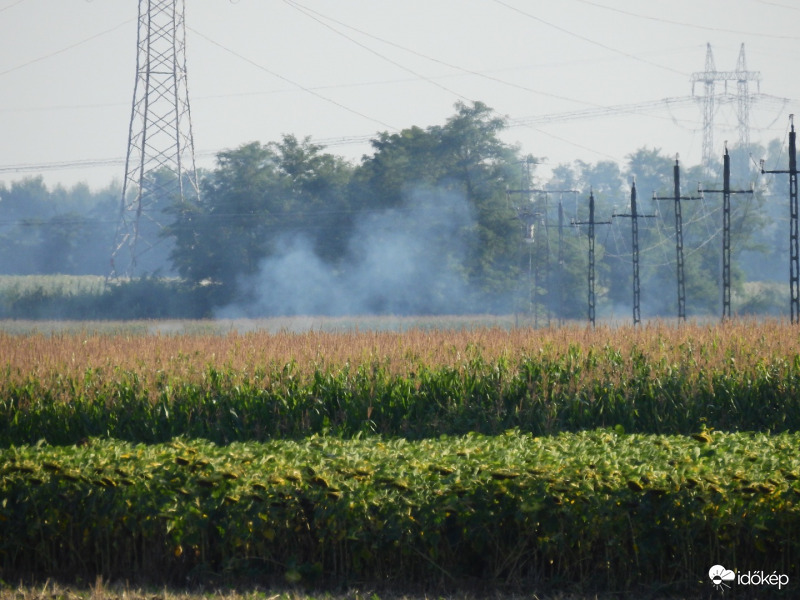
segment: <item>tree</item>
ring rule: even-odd
[[[629,184],[635,178],[637,187],[641,198],[650,198],[654,192],[660,195],[666,195],[672,191],[672,176],[675,157],[661,154],[661,150],[657,148],[649,149],[645,147],[637,150],[626,157],[628,162],[626,170],[626,176]]]
[[[0,184],[0,209],[5,211],[0,228],[0,272],[10,274],[107,274],[109,255],[112,247],[114,228],[118,214],[119,189],[113,185],[93,193],[86,184],[78,184],[69,189],[59,186],[50,192],[41,177],[36,177],[12,183],[10,188]]]
[[[301,141],[291,135],[285,135],[279,143],[272,143],[268,146],[275,154],[284,197],[284,226],[295,230],[311,240],[316,254],[324,261],[334,262],[342,257],[346,251],[352,223],[351,205],[348,191],[354,168],[345,160],[323,151],[323,147],[312,143],[308,136]]]
[[[29,177],[12,183],[10,188],[6,188],[4,185],[0,186],[0,209],[3,215],[3,220],[7,222],[25,218],[45,218],[53,215],[55,205],[50,201],[51,197],[42,177],[38,176],[33,178]]]
[[[223,289],[222,300],[228,300],[234,292],[237,278],[244,274],[253,273],[269,247],[269,239],[266,235],[266,228],[274,218],[269,202],[281,197],[275,153],[266,146],[254,142],[217,154],[217,166],[211,174],[202,179],[201,202],[180,200],[170,209],[175,218],[166,233],[175,238],[175,247],[171,256],[173,264],[183,278],[195,283],[213,283]]]
[[[178,202],[171,208],[174,218],[167,233],[175,239],[172,261],[181,276],[194,283],[213,283],[219,291],[216,303],[229,302],[240,290],[240,280],[257,273],[263,260],[280,251],[283,237],[288,232],[305,235],[312,239],[322,256],[333,258],[342,252],[341,234],[336,230],[348,204],[345,192],[350,176],[351,166],[341,159],[322,152],[322,147],[311,143],[308,137],[300,142],[293,136],[284,136],[280,142],[265,145],[255,142],[218,154],[216,169],[203,179],[201,202]]]
[[[516,261],[520,236],[513,211],[508,204],[505,190],[519,178],[518,150],[502,142],[498,136],[507,124],[482,102],[470,104],[456,103],[456,112],[444,125],[425,128],[413,127],[394,134],[382,133],[373,141],[374,155],[363,160],[354,177],[354,193],[358,205],[369,210],[401,207],[415,190],[459,195],[468,204],[474,220],[457,234],[464,243],[458,245],[459,256],[450,251],[450,263],[473,292],[476,303],[487,309],[498,309],[505,301],[506,309],[517,278]],[[448,240],[441,239],[440,244],[444,252],[448,252]]]
[[[579,189],[583,187],[583,182],[580,181],[580,174],[573,164],[563,163],[553,168],[551,177],[546,186],[549,189]]]
[[[624,182],[624,178],[618,164],[612,161],[601,161],[592,165],[581,161],[577,161],[580,174],[580,180],[584,190],[590,187],[599,202],[605,200],[612,203],[621,200],[628,187]]]

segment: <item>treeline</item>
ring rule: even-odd
[[[507,122],[482,103],[458,104],[444,124],[375,135],[372,153],[354,164],[292,134],[266,144],[254,142],[218,154],[216,168],[201,174],[201,201],[160,198],[151,203],[154,220],[167,225],[139,263],[141,280],[106,286],[101,294],[72,295],[70,302],[60,302],[57,293],[0,299],[3,316],[41,316],[119,318],[121,314],[138,317],[261,316],[292,314],[429,314],[533,312],[547,318],[583,318],[586,311],[586,231],[568,224],[588,218],[587,195],[592,189],[600,221],[627,210],[631,178],[636,177],[640,211],[658,215],[640,225],[643,317],[676,313],[674,217],[672,202],[650,203],[650,195],[671,196],[674,158],[658,149],[641,148],[628,156],[625,166],[612,162],[559,164],[545,181],[535,173],[538,160],[503,140]],[[0,273],[18,275],[44,274],[107,275],[119,212],[120,189],[115,185],[93,193],[86,185],[48,190],[40,178],[0,186]],[[756,182],[755,195],[735,201],[732,217],[734,309],[741,313],[781,312],[781,298],[745,293],[745,281],[784,280],[789,246],[783,243],[786,179],[761,180],[749,155],[779,164],[782,148],[777,141],[769,146],[732,149],[734,186],[747,187]],[[715,195],[683,206],[687,308],[690,315],[717,314],[719,305],[721,200]],[[631,300],[630,225],[625,221],[597,229],[598,316],[627,317]],[[699,181],[707,189],[721,186],[713,174],[697,166],[683,168],[684,193],[692,192]],[[577,193],[507,194],[509,189],[573,190]],[[519,215],[536,209],[533,230]]]

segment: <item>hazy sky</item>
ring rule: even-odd
[[[511,120],[505,139],[530,154],[548,158],[549,167],[578,159],[589,162],[611,159],[624,163],[626,155],[645,145],[680,154],[683,164],[700,163],[702,148],[702,106],[692,99],[691,73],[704,70],[707,42],[712,45],[717,71],[734,71],[741,43],[745,43],[748,69],[761,72],[761,92],[772,96],[753,105],[750,115],[753,142],[786,137],[789,114],[800,109],[800,35],[800,0],[394,0],[188,0],[186,7],[188,75],[198,165],[212,166],[214,152],[252,141],[276,141],[284,132],[307,137],[354,161],[370,151],[367,140],[377,132],[440,124],[454,112],[454,102],[480,100]],[[135,75],[137,2],[117,0],[0,0],[0,182],[41,173],[49,184],[85,181],[98,188],[122,177]],[[737,141],[735,103],[718,105],[715,137],[721,154],[723,140]],[[625,112],[606,109],[631,104]]]

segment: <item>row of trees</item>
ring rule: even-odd
[[[301,312],[448,312],[528,310],[533,306],[563,318],[582,318],[586,309],[586,230],[556,227],[559,201],[567,220],[586,220],[589,188],[594,192],[599,220],[626,211],[631,179],[636,177],[641,212],[657,212],[658,217],[640,225],[643,313],[668,315],[676,313],[673,203],[650,204],[650,194],[671,195],[674,158],[656,149],[642,148],[629,155],[625,166],[609,161],[558,165],[546,182],[533,175],[533,188],[579,191],[575,194],[510,196],[506,190],[526,186],[526,166],[537,161],[500,139],[506,121],[482,103],[460,104],[445,124],[376,135],[372,153],[357,163],[350,163],[308,140],[286,135],[279,142],[246,144],[218,155],[216,169],[201,174],[201,202],[161,199],[159,220],[168,224],[161,243],[146,263],[148,272],[178,277],[193,289],[206,314],[228,305],[245,314]],[[86,186],[48,191],[38,178],[0,187],[0,272],[12,274],[45,273],[106,274],[119,208],[119,190],[115,185],[94,194]],[[782,150],[777,142],[766,148],[743,148],[732,151],[736,187],[758,182],[755,196],[735,203],[732,227],[735,254],[734,283],[740,287],[745,279],[783,278],[789,245],[781,243],[785,201],[765,202],[785,196],[783,179],[764,180],[753,170],[749,153],[777,162]],[[720,267],[720,198],[684,203],[687,302],[691,314],[718,312]],[[597,230],[600,309],[622,316],[630,301],[630,224],[617,222]],[[527,244],[518,211],[525,202],[536,202],[540,213],[538,233],[547,243]],[[700,181],[708,189],[720,184],[710,172],[695,165],[681,173],[688,192]],[[764,270],[762,262],[779,267]]]
[[[456,114],[442,126],[408,129],[395,134],[382,133],[373,140],[374,154],[353,165],[325,152],[321,146],[290,136],[266,145],[253,143],[219,155],[217,169],[203,180],[202,202],[180,204],[170,233],[175,239],[172,261],[182,277],[193,282],[211,281],[219,285],[219,303],[256,301],[236,295],[246,292],[260,296],[276,291],[262,286],[247,290],[243,283],[263,271],[269,258],[279,260],[302,239],[306,250],[303,262],[315,261],[314,274],[323,268],[334,286],[343,281],[362,290],[386,275],[376,262],[384,262],[386,269],[407,268],[406,281],[384,280],[384,285],[412,285],[438,313],[450,306],[460,309],[502,309],[503,299],[517,282],[518,231],[504,191],[518,179],[518,153],[498,138],[505,122],[483,104],[458,105]],[[364,311],[405,310],[374,290],[361,293]],[[436,273],[453,284],[431,293]],[[310,281],[308,286],[295,287],[297,295],[318,293]],[[300,264],[298,277],[313,277],[306,264]],[[414,264],[398,267],[401,258]],[[270,288],[281,287],[283,282],[272,281]],[[422,278],[428,288],[422,290],[418,280]],[[411,302],[408,307],[426,309]]]
[[[115,184],[95,193],[84,183],[68,189],[60,187],[50,191],[40,176],[13,182],[8,186],[0,182],[0,274],[28,275],[37,274],[105,274],[108,269],[109,255],[118,216],[121,190]]]

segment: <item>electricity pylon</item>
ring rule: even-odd
[[[119,220],[111,257],[110,277],[133,276],[140,267],[140,257],[162,241],[164,208],[176,200],[199,201],[199,189],[195,162],[187,80],[185,41],[185,0],[140,0],[138,10],[137,63]]]
[[[695,84],[700,83],[704,84],[703,107],[704,118],[703,139],[703,166],[708,168],[714,149],[714,126],[715,104],[717,100],[729,100],[727,86],[728,82],[736,82],[737,86],[736,98],[737,102],[737,115],[739,134],[739,145],[744,146],[749,145],[749,112],[752,99],[749,90],[750,82],[756,82],[760,89],[761,72],[747,71],[744,44],[741,44],[737,65],[735,71],[716,71],[711,45],[707,43],[707,50],[704,71],[693,73],[691,77],[693,96]],[[724,83],[726,95],[720,96],[715,95],[715,85],[718,81]]]

